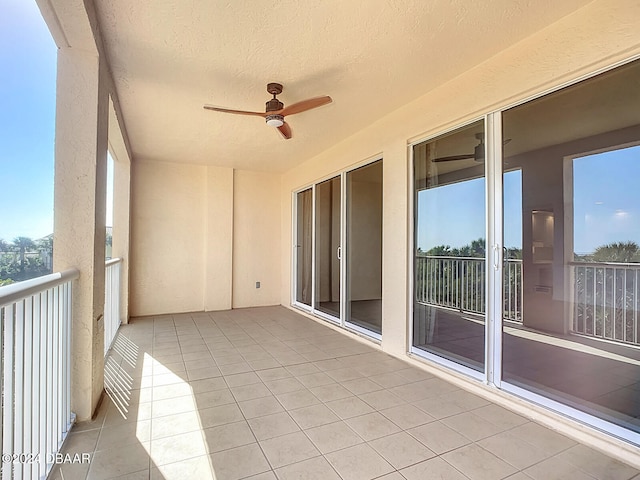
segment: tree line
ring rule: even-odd
[[[28,237],[21,236],[14,238],[11,243],[0,238],[0,286],[33,278],[51,273],[51,261],[53,254],[53,236],[52,234],[37,240],[34,240]]]

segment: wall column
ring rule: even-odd
[[[71,407],[79,421],[90,419],[103,392],[104,362],[103,354],[104,332],[103,318],[104,306],[105,255],[106,165],[108,130],[108,74],[97,53],[62,46],[58,54],[55,160],[54,225],[54,270],[58,271],[73,267],[80,271],[80,278],[74,283],[73,298],[72,349],[71,370]]]

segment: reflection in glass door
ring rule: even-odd
[[[313,198],[312,189],[310,188],[296,194],[296,229],[295,262],[296,273],[295,302],[311,307],[312,289],[312,202]]]
[[[485,355],[486,280],[485,169],[484,121],[479,121],[454,132],[414,146],[415,211],[414,296],[413,346],[478,371],[484,371]]]
[[[379,334],[382,332],[382,183],[382,160],[373,163],[346,173],[346,192],[347,210],[346,215],[347,231],[346,244],[348,248],[347,257],[346,286],[346,322]]]
[[[522,284],[522,298],[514,304],[518,313],[502,325],[502,387],[556,409],[558,403],[572,407],[579,418],[637,442],[640,424],[640,192],[637,187],[640,176],[640,97],[636,94],[640,80],[640,62],[635,62],[505,111],[502,116],[503,137],[513,141],[504,146],[504,164],[522,171],[522,190],[509,189],[506,172],[504,186],[505,211],[503,218],[506,244],[508,232],[518,232],[521,244],[512,252],[521,257],[521,268],[513,277]],[[515,221],[507,215],[506,204],[521,202],[523,216]],[[504,290],[505,312],[509,296],[506,280]]]
[[[315,208],[315,295],[314,308],[318,311],[329,315],[340,320],[341,270],[341,184],[340,177],[335,177],[316,185]]]

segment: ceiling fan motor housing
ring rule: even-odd
[[[277,99],[275,98],[274,98],[266,102],[266,112],[272,112],[281,110],[284,108],[284,104]]]

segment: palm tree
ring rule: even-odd
[[[630,241],[624,242],[616,242],[599,246],[595,251],[592,258],[597,262],[606,262],[625,263],[640,262],[640,247],[636,242]]]
[[[31,250],[35,248],[35,243],[31,238],[27,237],[16,237],[13,241],[13,245],[14,249],[18,251],[20,255],[20,271],[24,273],[25,259],[25,254],[27,250]]]

